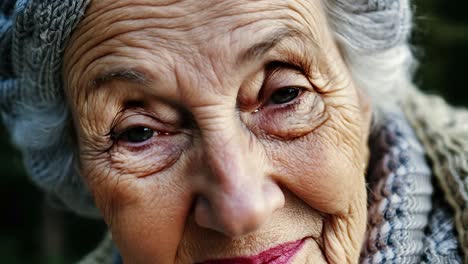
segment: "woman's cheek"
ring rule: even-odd
[[[156,136],[144,144],[138,145],[140,146],[117,143],[114,148],[110,151],[110,165],[112,170],[119,175],[128,175],[135,178],[141,178],[149,176],[153,176],[173,166],[179,159],[184,150],[187,146],[186,140],[181,135],[173,135],[169,136]]]
[[[134,144],[130,145],[125,142],[115,142],[113,146],[106,152],[92,152],[97,154],[82,156],[83,171],[86,181],[90,188],[98,207],[102,212],[106,219],[106,213],[113,214],[119,209],[141,203],[146,194],[149,199],[153,199],[164,192],[172,183],[177,181],[178,174],[174,172],[181,165],[175,166],[179,163],[184,152],[189,146],[190,141],[185,135],[179,134],[168,136],[156,136],[145,142],[139,145]],[[114,218],[109,215],[109,219]]]
[[[127,190],[132,193],[133,197],[132,202],[127,204],[120,204],[114,211],[113,222],[110,226],[113,238],[125,259],[128,263],[168,263],[168,260],[172,260],[176,254],[178,246],[183,236],[184,228],[187,217],[190,211],[190,207],[192,198],[188,186],[180,180],[187,176],[182,174],[178,167],[174,166],[166,171],[161,173],[162,178],[152,179],[150,177],[137,179],[138,182],[132,188]]]
[[[88,182],[95,196],[96,203],[111,231],[117,246],[128,262],[133,263],[166,263],[173,258],[183,234],[185,222],[189,213],[192,197],[189,184],[185,180],[187,176],[186,166],[188,158],[183,149],[172,144],[160,145],[149,148],[135,155],[125,155],[129,150],[123,150],[117,155],[109,155],[105,158],[89,159],[84,163],[88,168],[89,178],[95,179]],[[115,151],[125,146],[116,146]]]
[[[303,137],[286,142],[276,142],[271,144],[269,154],[272,158],[277,176],[283,184],[297,196],[312,207],[324,213],[331,214],[346,214],[353,202],[354,193],[360,192],[364,185],[363,176],[364,171],[356,168],[353,161],[349,160],[349,153],[344,153],[345,148],[342,147],[343,142],[336,144],[335,139],[331,139],[326,125],[322,125],[311,133]]]

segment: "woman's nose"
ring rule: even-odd
[[[215,230],[231,237],[240,236],[253,231],[268,219],[276,209],[283,207],[284,203],[284,195],[281,189],[272,179],[268,178],[264,156],[260,147],[251,141],[244,130],[225,129],[215,132],[206,133],[203,140],[205,173],[203,173],[199,195],[195,203],[195,220],[199,226]]]

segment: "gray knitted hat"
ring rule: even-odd
[[[337,33],[341,39],[357,51],[362,51],[366,53],[383,51],[401,44],[406,44],[411,30],[412,20],[409,0],[325,0],[329,6],[328,11],[332,19],[334,27],[338,29]]]
[[[77,149],[68,107],[64,97],[62,71],[64,49],[72,32],[85,12],[89,0],[2,0],[0,4],[0,113],[7,129],[10,133],[14,144],[21,150],[26,168],[33,181],[51,195],[58,198],[69,208],[82,215],[93,217],[100,217],[79,174]],[[400,45],[406,45],[411,23],[411,15],[408,0],[326,0],[329,15],[338,37],[353,49],[367,53],[378,52]]]

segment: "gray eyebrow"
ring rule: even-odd
[[[150,78],[144,72],[137,69],[130,69],[122,68],[120,69],[116,69],[100,74],[93,79],[90,84],[90,88],[96,88],[115,80],[121,80],[132,83],[139,84],[147,84]]]
[[[304,40],[310,40],[310,38],[304,33],[292,28],[283,27],[278,29],[269,35],[262,41],[256,44],[249,48],[240,55],[237,60],[237,65],[244,64],[251,61],[259,60],[280,43],[286,39],[297,37]]]

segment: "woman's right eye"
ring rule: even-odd
[[[133,127],[126,130],[117,136],[117,140],[122,140],[131,143],[141,143],[146,141],[152,138],[156,132],[150,128],[141,126],[137,126],[139,127]]]

